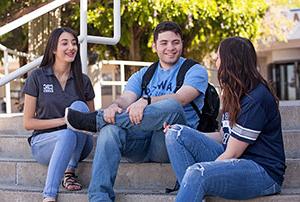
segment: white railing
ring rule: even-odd
[[[30,54],[25,53],[10,49],[1,44],[0,45],[0,50],[3,51],[3,57],[4,75],[8,75],[9,73],[9,54],[16,56],[22,57],[26,57],[29,60],[33,59],[35,57],[32,55],[28,55]],[[5,86],[5,93],[6,109],[6,113],[11,113],[11,87],[9,81]]]
[[[79,36],[81,56],[83,72],[86,73],[87,71],[87,66],[88,62],[87,57],[87,43],[106,44],[111,45],[115,45],[120,40],[121,34],[121,23],[120,4],[120,0],[114,0],[114,34],[112,38],[108,37],[104,37],[92,36],[87,35],[87,10],[88,0],[80,0],[80,36]],[[0,36],[9,32],[48,12],[53,10],[71,1],[69,0],[55,0],[50,3],[24,16],[1,27],[0,28]],[[41,63],[42,56],[29,63],[15,71],[10,73],[6,72],[4,77],[0,79],[0,86],[4,85],[35,68]],[[11,111],[9,103],[7,104],[7,112]],[[6,64],[3,65],[6,66]]]
[[[55,0],[48,4],[39,8],[36,10],[17,19],[1,27],[0,28],[0,36],[5,34],[27,23],[59,7],[69,2],[71,0]]]
[[[149,66],[153,63],[151,62],[132,61],[116,60],[103,60],[96,64],[99,71],[99,80],[95,79],[98,81],[94,83],[95,99],[95,106],[98,110],[99,109],[103,107],[102,98],[102,86],[112,86],[112,100],[116,99],[117,97],[117,89],[116,91],[117,86],[121,86],[121,92],[123,92],[126,84],[127,82],[125,79],[125,67],[128,66],[135,66],[140,67]],[[103,80],[103,66],[106,65],[117,65],[120,69],[120,80],[118,81],[116,80],[115,75],[115,69],[111,69],[112,81],[107,81]]]

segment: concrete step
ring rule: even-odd
[[[23,124],[23,113],[14,113],[12,114],[0,114],[0,133],[3,134],[19,134],[21,135],[27,134],[31,133],[24,129]]]
[[[9,186],[0,184],[0,194],[2,202],[40,202],[42,199],[42,188],[38,187],[32,187],[16,185]],[[116,202],[154,202],[171,202],[175,201],[176,194],[165,194],[161,191],[141,190],[116,190]],[[246,201],[249,202],[300,202],[300,194],[298,189],[283,189],[281,194],[270,196],[260,197]],[[86,189],[83,190],[78,192],[74,192],[60,191],[57,201],[62,202],[88,202]],[[207,197],[205,202],[243,202],[239,200],[227,200],[215,197]]]
[[[29,145],[27,140],[30,136],[31,134],[22,135],[20,134],[17,135],[13,134],[7,134],[0,133],[0,148],[1,154],[0,152],[0,157],[11,158],[17,158],[21,159],[23,158],[25,159],[32,158],[31,149]],[[94,138],[94,146],[92,151],[88,157],[88,159],[92,159],[94,155],[94,152],[97,139],[97,136],[93,136]],[[299,133],[300,135],[300,130]]]
[[[281,115],[282,121],[282,128],[288,130],[293,130],[300,129],[300,100],[296,100],[298,101],[281,101],[279,107]],[[13,114],[0,114],[0,131],[10,133],[16,134],[20,134],[29,133],[23,127],[22,119],[24,114],[20,113],[15,113]]]
[[[121,189],[146,189],[159,190],[174,186],[176,180],[171,167],[170,164],[148,163],[130,163],[122,161],[119,167],[118,173],[115,185],[116,188]],[[47,174],[47,167],[39,164],[31,159],[5,159],[1,158],[0,161],[0,183],[5,184],[11,184],[33,186],[43,186],[45,182],[45,177]],[[87,187],[90,180],[92,163],[90,160],[80,162],[77,172],[78,173],[80,182],[82,183],[84,187]]]
[[[32,158],[31,151],[30,147],[27,141],[27,138],[31,135],[29,134],[25,135],[5,134],[1,134],[0,132],[0,157],[11,158],[21,158],[19,159],[26,158],[24,159]],[[285,153],[287,158],[300,158],[300,130],[284,130],[283,132],[283,136],[285,149]],[[97,139],[97,136],[94,136],[94,146],[93,150],[89,156],[88,159],[93,159],[95,147]]]
[[[300,158],[300,130],[283,130],[284,149],[285,151],[286,158]]]
[[[0,185],[0,194],[2,202],[42,202],[42,187],[32,187],[16,185],[6,186],[8,185]],[[166,202],[170,201],[170,202],[175,200],[175,194],[165,194],[161,192],[145,190],[116,190],[116,202],[154,202],[152,201],[161,202]],[[57,201],[62,202],[88,202],[87,192],[86,188],[77,192],[69,192],[62,189],[59,193]]]
[[[163,190],[167,187],[173,187],[176,180],[170,164],[148,163],[134,163],[122,162],[120,165],[116,181],[115,187],[119,189],[142,189]],[[45,181],[45,177],[47,173],[47,167],[39,164],[31,159],[6,159],[2,158],[0,161],[0,183],[4,184],[6,183],[10,184],[34,186],[43,186]],[[299,173],[300,167],[300,159],[287,159],[287,166],[283,188],[300,188],[300,177]],[[88,160],[80,163],[77,173],[79,174],[79,179],[85,188],[87,187],[90,180],[91,173],[92,161]]]
[[[281,101],[280,104],[280,108],[279,106],[282,122],[282,128],[285,130],[291,130],[300,129],[300,100],[295,100],[297,101]]]

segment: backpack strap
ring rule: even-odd
[[[181,66],[177,75],[176,80],[176,87],[174,91],[175,94],[183,84],[185,76],[187,72],[190,68],[196,64],[200,64],[199,63],[191,59],[186,59],[182,65]],[[196,104],[193,101],[190,103],[192,107],[197,114],[200,120],[201,114],[201,113],[199,109]]]
[[[151,80],[154,74],[154,73],[158,66],[158,61],[154,63],[149,66],[144,75],[143,74],[141,89],[142,87],[141,97],[143,94],[144,91],[146,95],[148,95],[147,88],[147,86]]]
[[[190,68],[196,64],[197,64],[199,63],[191,59],[186,59],[182,65],[181,66],[177,75],[176,80],[176,87],[174,91],[175,94],[183,84],[185,76],[187,72]]]

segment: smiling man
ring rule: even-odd
[[[169,162],[165,144],[165,137],[163,131],[163,122],[170,124],[181,123],[196,129],[199,122],[199,118],[190,103],[193,102],[201,110],[204,103],[204,96],[208,83],[208,77],[206,69],[198,64],[193,65],[186,73],[183,80],[182,86],[178,88],[176,78],[179,71],[186,59],[181,57],[183,46],[182,32],[179,26],[173,22],[166,21],[159,24],[154,31],[154,39],[153,48],[157,53],[159,60],[151,66],[143,68],[131,76],[122,95],[118,98],[107,108],[94,113],[85,114],[69,109],[66,110],[66,121],[69,127],[76,130],[98,132],[99,134],[93,162],[93,166],[91,182],[89,188],[89,198],[91,202],[100,201],[115,201],[115,196],[113,187],[117,173],[118,167],[122,156],[126,158],[131,162]],[[152,74],[149,79],[149,72],[152,68]],[[147,76],[148,82],[144,84]]]

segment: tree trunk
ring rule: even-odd
[[[137,61],[141,61],[140,45],[141,35],[142,31],[138,27],[134,26],[130,28],[131,38],[131,40],[129,50],[129,59],[132,60]]]

